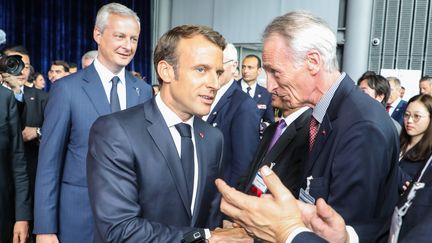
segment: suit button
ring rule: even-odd
[[[217,126],[217,123],[213,123],[212,126],[215,127]]]

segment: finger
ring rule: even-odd
[[[317,211],[317,213],[321,219],[327,223],[327,224],[332,225],[337,219],[338,221],[337,213],[333,208],[326,203],[324,199],[320,198],[320,200],[319,198],[316,205]]]
[[[275,199],[284,201],[294,199],[293,195],[292,194],[282,183],[277,175],[267,166],[263,166],[260,170],[260,172],[266,185],[271,193]]]
[[[19,233],[18,232],[14,232],[13,235],[13,243],[19,243]]]
[[[240,209],[244,209],[248,204],[248,201],[252,199],[256,199],[256,197],[247,195],[241,192],[240,192],[226,184],[223,180],[219,179],[217,179],[215,183],[224,200],[229,204],[235,207]]]

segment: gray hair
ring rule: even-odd
[[[392,76],[388,77],[385,78],[390,82],[393,81],[394,84],[396,89],[399,90],[400,90],[401,86],[401,82],[399,78]]]
[[[336,53],[336,49],[337,45],[336,40],[336,36],[327,23],[322,19],[308,12],[302,11],[294,11],[275,18],[266,28],[263,35],[264,40],[273,34],[277,34],[283,37],[286,41],[286,45],[294,54],[294,65],[297,66],[304,61],[306,53],[310,50],[317,50],[322,57],[323,63],[326,71],[330,72],[339,70]]]
[[[96,57],[98,53],[98,51],[96,50],[93,50],[86,52],[82,57],[81,61],[84,62],[85,59],[93,59],[93,61]]]
[[[136,13],[134,11],[123,5],[118,3],[112,3],[104,5],[100,8],[97,14],[95,25],[95,28],[99,29],[100,32],[103,32],[105,28],[110,14],[114,14],[123,16],[127,16],[134,17],[138,23],[139,26],[140,24],[140,20]]]
[[[229,43],[228,43],[225,48],[224,51],[224,56],[229,60],[233,60],[238,63],[238,57],[237,50],[233,44]]]

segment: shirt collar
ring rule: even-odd
[[[94,62],[94,66],[100,78],[103,83],[110,83],[112,78],[115,76],[119,77],[120,80],[119,83],[125,84],[125,68],[122,68],[118,74],[115,74],[113,73],[101,63],[99,62],[98,58],[95,58]]]
[[[343,72],[336,81],[331,86],[327,92],[322,96],[320,100],[316,105],[313,110],[312,116],[321,124],[323,120],[331,101],[334,95],[342,80],[345,78],[346,74],[347,73]]]
[[[157,107],[158,107],[168,127],[171,127],[183,122],[184,123],[189,124],[193,129],[193,120],[195,116],[192,116],[191,118],[184,122],[177,116],[177,114],[168,107],[161,98],[160,93],[158,93],[155,98]]]

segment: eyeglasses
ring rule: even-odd
[[[232,59],[224,62],[222,63],[225,64],[226,64],[235,60]]]
[[[412,115],[409,113],[405,113],[403,117],[404,119],[404,120],[408,121],[411,117],[413,121],[416,122],[417,122],[422,118],[428,117],[429,116],[425,116],[417,114],[412,114]]]

